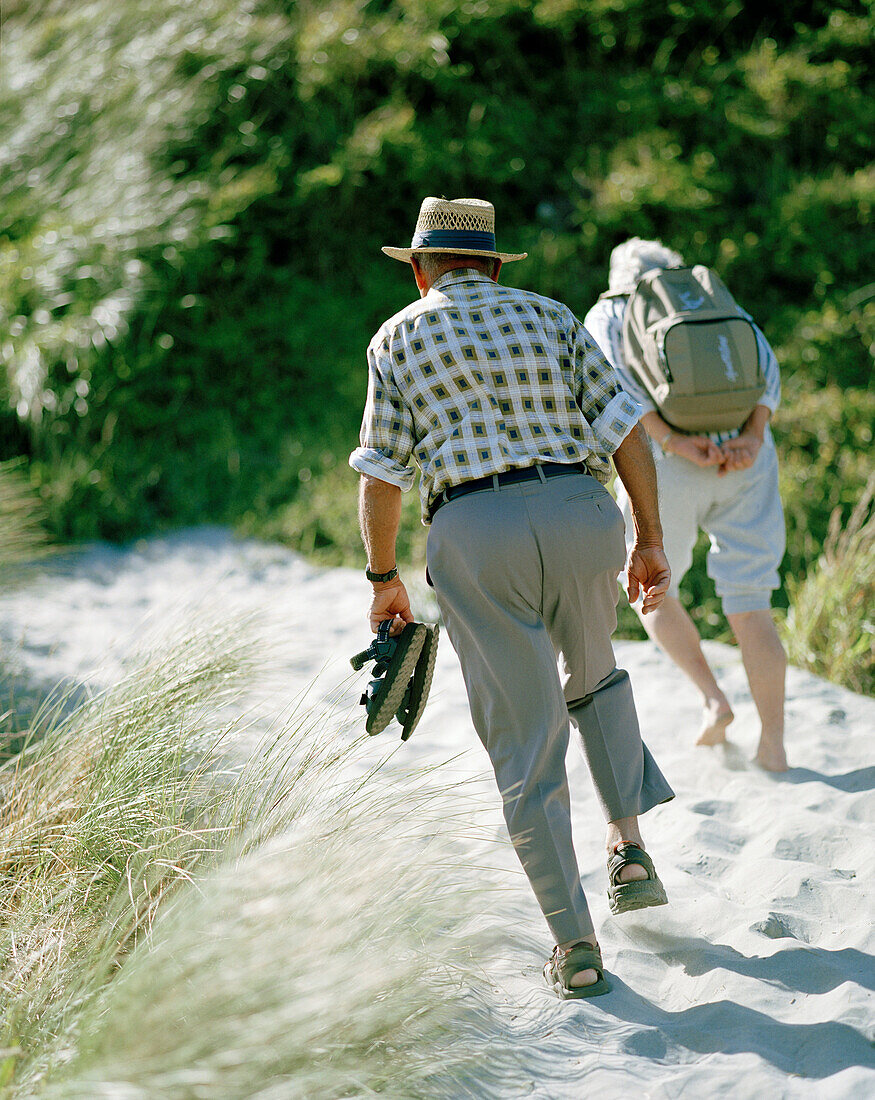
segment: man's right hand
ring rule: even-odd
[[[394,620],[390,635],[395,636],[401,633],[406,624],[415,621],[406,589],[399,576],[392,581],[372,584],[373,598],[368,614],[369,624],[373,633],[377,633],[381,622],[390,618]]]
[[[724,461],[724,456],[720,449],[709,437],[702,435],[695,435],[691,436],[672,433],[669,437],[663,449],[666,453],[682,457],[700,467],[719,465]]]
[[[667,558],[662,547],[640,547],[635,543],[630,552],[626,568],[628,597],[630,604],[634,604],[642,593],[644,597],[641,611],[645,614],[658,608],[667,594],[671,579],[671,572]]]

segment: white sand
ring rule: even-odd
[[[769,776],[750,763],[758,727],[736,650],[712,643],[707,649],[737,715],[726,749],[694,748],[699,716],[695,691],[650,643],[617,643],[618,661],[632,676],[645,738],[678,795],[643,818],[643,833],[671,897],[669,907],[613,919],[606,905],[602,823],[579,750],[573,744],[569,756],[578,855],[614,992],[590,1002],[560,1003],[541,985],[540,968],[552,944],[506,838],[485,755],[472,729],[455,654],[444,641],[429,709],[410,743],[396,746],[397,727],[361,744],[362,767],[379,762],[396,771],[441,764],[441,778],[486,793],[508,887],[493,902],[513,930],[508,952],[495,973],[496,1041],[513,1041],[519,1053],[519,1075],[494,1085],[500,1096],[682,1098],[875,1097],[872,945],[875,783],[871,749],[875,703],[792,668],[788,678],[788,753],[793,769],[784,777]],[[62,679],[95,686],[111,683],[146,634],[161,635],[186,607],[215,616],[263,612],[275,670],[253,706],[260,716],[246,740],[288,710],[303,690],[313,706],[336,706],[339,719],[359,722],[356,700],[367,675],[351,676],[347,658],[370,641],[364,618],[369,588],[360,573],[347,570],[318,571],[284,549],[235,540],[220,530],[200,530],[119,550],[100,546],[52,565],[48,584],[0,597],[0,659],[30,685],[47,687]],[[436,615],[424,586],[414,606],[423,619]]]

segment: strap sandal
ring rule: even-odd
[[[371,737],[383,731],[402,703],[428,634],[428,628],[422,623],[408,623],[397,637],[389,637],[393,620],[385,620],[379,626],[376,638],[369,648],[355,655],[349,662],[357,672],[371,659],[376,662],[372,671],[373,676],[360,700],[367,710],[366,731]]]
[[[667,904],[668,900],[665,889],[656,872],[651,856],[638,845],[632,842],[623,842],[616,845],[607,865],[609,878],[608,898],[611,912],[617,914],[647,907]],[[644,868],[648,875],[647,879],[622,882],[619,876],[624,867],[634,863]]]
[[[439,634],[439,624],[427,625],[427,635],[408,686],[401,704],[396,712],[396,718],[402,726],[401,740],[406,741],[411,735],[424,712],[433,678],[437,653]]]
[[[558,946],[554,948],[553,954],[544,967],[544,976],[548,986],[553,990],[560,999],[576,999],[593,997],[609,993],[612,987],[605,976],[600,949],[587,943],[579,943],[563,951]],[[596,982],[587,985],[573,987],[570,983],[575,974],[587,969],[594,969],[597,974]]]

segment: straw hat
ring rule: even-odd
[[[442,252],[499,259],[506,262],[524,259],[528,253],[508,254],[496,251],[494,228],[495,213],[492,203],[473,198],[447,199],[428,196],[423,200],[411,246],[407,248],[384,246],[381,251],[392,258],[409,263],[414,252],[437,253]]]

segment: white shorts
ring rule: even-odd
[[[651,442],[657,472],[660,516],[663,528],[665,549],[673,575],[669,594],[677,597],[680,582],[690,567],[699,529],[705,531],[710,540],[706,566],[727,615],[770,608],[772,591],[780,585],[778,570],[785,548],[785,526],[778,485],[777,455],[771,435],[768,431],[753,467],[718,477],[716,467],[699,467],[677,455],[665,454]],[[627,549],[634,537],[629,499],[619,480],[617,498],[625,519]]]

